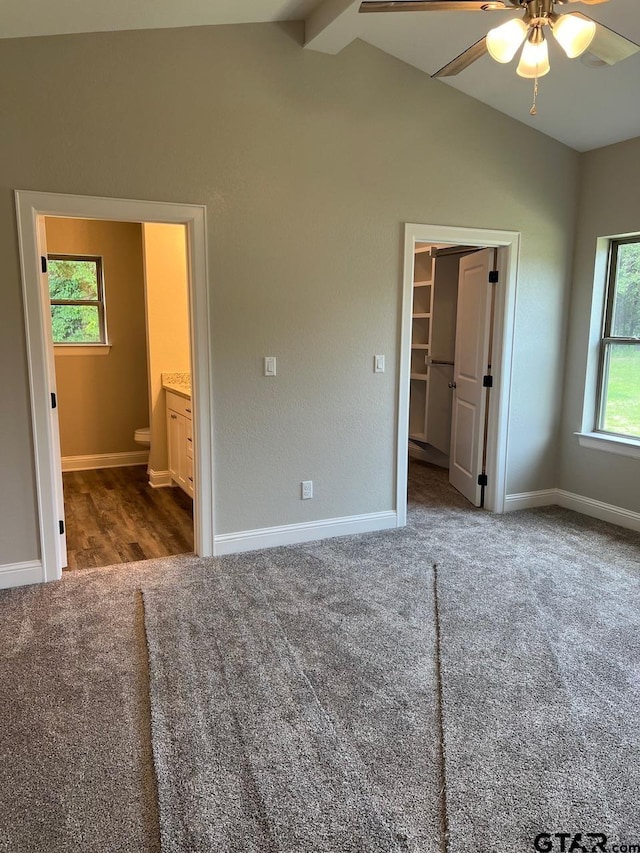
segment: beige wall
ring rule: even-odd
[[[139,451],[145,449],[134,442],[133,435],[136,428],[148,425],[149,419],[141,224],[47,217],[46,222],[47,246],[50,253],[101,255],[103,262],[107,331],[111,349],[107,355],[56,355],[55,359],[62,457]]]
[[[0,253],[3,258],[3,312],[0,318],[0,345],[12,364],[0,363],[4,397],[13,415],[0,444],[8,460],[2,478],[15,506],[0,516],[1,562],[37,556],[31,440],[13,188],[206,204],[207,208],[213,363],[216,517],[217,533],[393,509],[403,223],[408,221],[522,231],[507,490],[518,492],[555,486],[567,290],[573,235],[578,154],[359,41],[335,57],[302,50],[302,25],[268,24],[6,40],[0,55],[0,73],[5,93],[0,151]],[[278,357],[278,377],[262,377],[262,356]],[[301,502],[300,480],[314,479],[315,499]],[[386,374],[372,374],[373,353],[387,354]],[[532,180],[530,162],[545,164]]]
[[[582,175],[571,304],[567,354],[563,420],[561,440],[561,465],[559,486],[568,491],[640,513],[640,460],[581,447],[575,434],[581,427],[586,384],[590,321],[594,286],[594,267],[597,238],[640,232],[640,207],[638,196],[640,181],[640,138],[624,142],[582,155]],[[590,381],[595,384],[597,371],[593,371]],[[588,417],[592,414],[589,406]]]
[[[146,288],[149,385],[152,436],[148,468],[156,472],[168,471],[165,393],[162,387],[161,373],[166,372],[190,372],[190,341],[188,307],[188,279],[186,229],[183,225],[144,223],[142,226]]]

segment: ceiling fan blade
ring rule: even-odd
[[[460,0],[363,0],[358,11],[362,13],[372,12],[427,11],[488,11],[520,8],[518,4],[514,6],[509,0]]]
[[[487,53],[486,40],[485,36],[477,42],[431,76],[435,78],[454,76],[464,70]]]
[[[596,22],[596,35],[586,51],[609,65],[613,65],[631,56],[640,51],[640,45],[626,38],[602,24]],[[568,15],[588,21],[593,19],[578,12],[572,12]]]

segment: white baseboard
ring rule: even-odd
[[[560,489],[550,489],[509,495],[505,496],[505,511],[520,510],[552,505],[557,505],[631,530],[640,531],[640,513],[583,496]]]
[[[149,453],[148,451],[135,451],[131,452],[62,457],[62,472],[90,470],[105,468],[124,467],[147,464]]]
[[[558,490],[558,504],[563,507],[635,531],[640,531],[640,513],[593,499],[562,490]]]
[[[162,488],[172,486],[173,482],[169,471],[155,471],[150,468],[148,472],[149,476],[149,485],[154,488]]]
[[[31,561],[18,563],[0,565],[0,589],[4,589],[42,582],[44,579],[43,567],[41,561]]]
[[[505,512],[534,508],[559,504],[559,489],[548,489],[543,490],[511,494],[505,496],[504,507]]]
[[[215,536],[215,552],[216,556],[279,546],[303,543],[326,538],[370,532],[397,527],[397,515],[395,511],[374,513],[266,528],[243,531]]]

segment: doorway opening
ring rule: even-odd
[[[186,229],[182,224],[120,222],[45,216],[48,291],[51,319],[63,489],[66,568],[73,570],[193,552],[193,473],[189,298]],[[167,441],[179,419],[183,442]]]
[[[406,524],[408,459],[440,468],[439,489],[443,481],[442,470],[448,471],[449,482],[470,503],[499,513],[504,510],[508,432],[508,421],[519,239],[518,233],[423,225],[406,225],[400,399],[398,426],[398,486],[397,501],[399,524]]]
[[[27,582],[57,580],[67,565],[66,532],[68,528],[63,493],[63,457],[66,473],[87,479],[97,469],[105,471],[103,489],[112,493],[132,461],[144,463],[127,487],[145,491],[145,505],[153,495],[161,503],[180,493],[162,487],[176,483],[184,489],[184,508],[188,510],[193,496],[193,519],[183,524],[183,532],[192,527],[194,553],[206,557],[214,553],[209,309],[208,302],[205,213],[201,206],[17,191],[16,198],[28,351],[42,568],[40,576]],[[117,226],[141,234],[142,288],[122,300],[120,312],[137,326],[137,355],[131,329],[117,332],[123,363],[133,377],[130,391],[124,393],[125,374],[109,381],[104,366],[115,353],[115,296],[109,284],[114,264],[98,251],[82,249],[76,242],[47,247],[48,228],[56,240],[73,227],[85,232]],[[161,291],[172,277],[166,275],[168,257],[161,257],[173,241],[182,244],[182,303],[179,311],[175,296]],[[179,458],[157,463],[172,413],[180,414],[184,444]],[[89,279],[79,293],[68,283],[69,259],[100,259],[91,285],[92,263],[83,268]],[[153,531],[145,530],[147,550],[135,538],[123,547],[125,561],[151,556]],[[66,264],[67,284],[50,291],[49,268],[61,257]],[[180,360],[175,351],[163,362],[163,349],[180,325],[184,330]],[[79,352],[88,348],[93,364],[93,378],[79,377],[84,367]],[[92,394],[108,406],[98,419],[86,401]],[[131,404],[126,417],[109,421],[115,409]],[[57,345],[54,351],[53,303],[61,321],[56,327]],[[82,442],[109,439],[114,443],[91,448]],[[174,541],[173,553],[186,550],[186,542]],[[61,450],[60,417],[66,437],[64,454]],[[81,390],[84,396],[79,405],[68,405]],[[172,332],[157,325],[173,319]],[[67,353],[77,347],[75,358]],[[60,378],[67,387],[58,389]],[[65,332],[75,340],[64,340]]]
[[[409,456],[449,470],[449,483],[476,507],[484,505],[484,479],[486,475],[486,445],[491,383],[491,331],[493,319],[493,290],[499,276],[497,268],[497,250],[477,247],[418,243],[415,248],[414,262],[409,423]]]

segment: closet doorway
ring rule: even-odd
[[[511,361],[519,234],[433,226],[406,225],[406,231],[398,453],[398,523],[405,523],[408,457],[412,457],[449,470],[449,483],[471,503],[500,513],[504,510]]]
[[[409,456],[448,468],[450,484],[475,506],[483,505],[483,479],[486,474],[486,438],[491,382],[491,331],[493,312],[493,291],[499,275],[497,268],[497,249],[418,243],[415,248],[414,264],[409,421]]]

